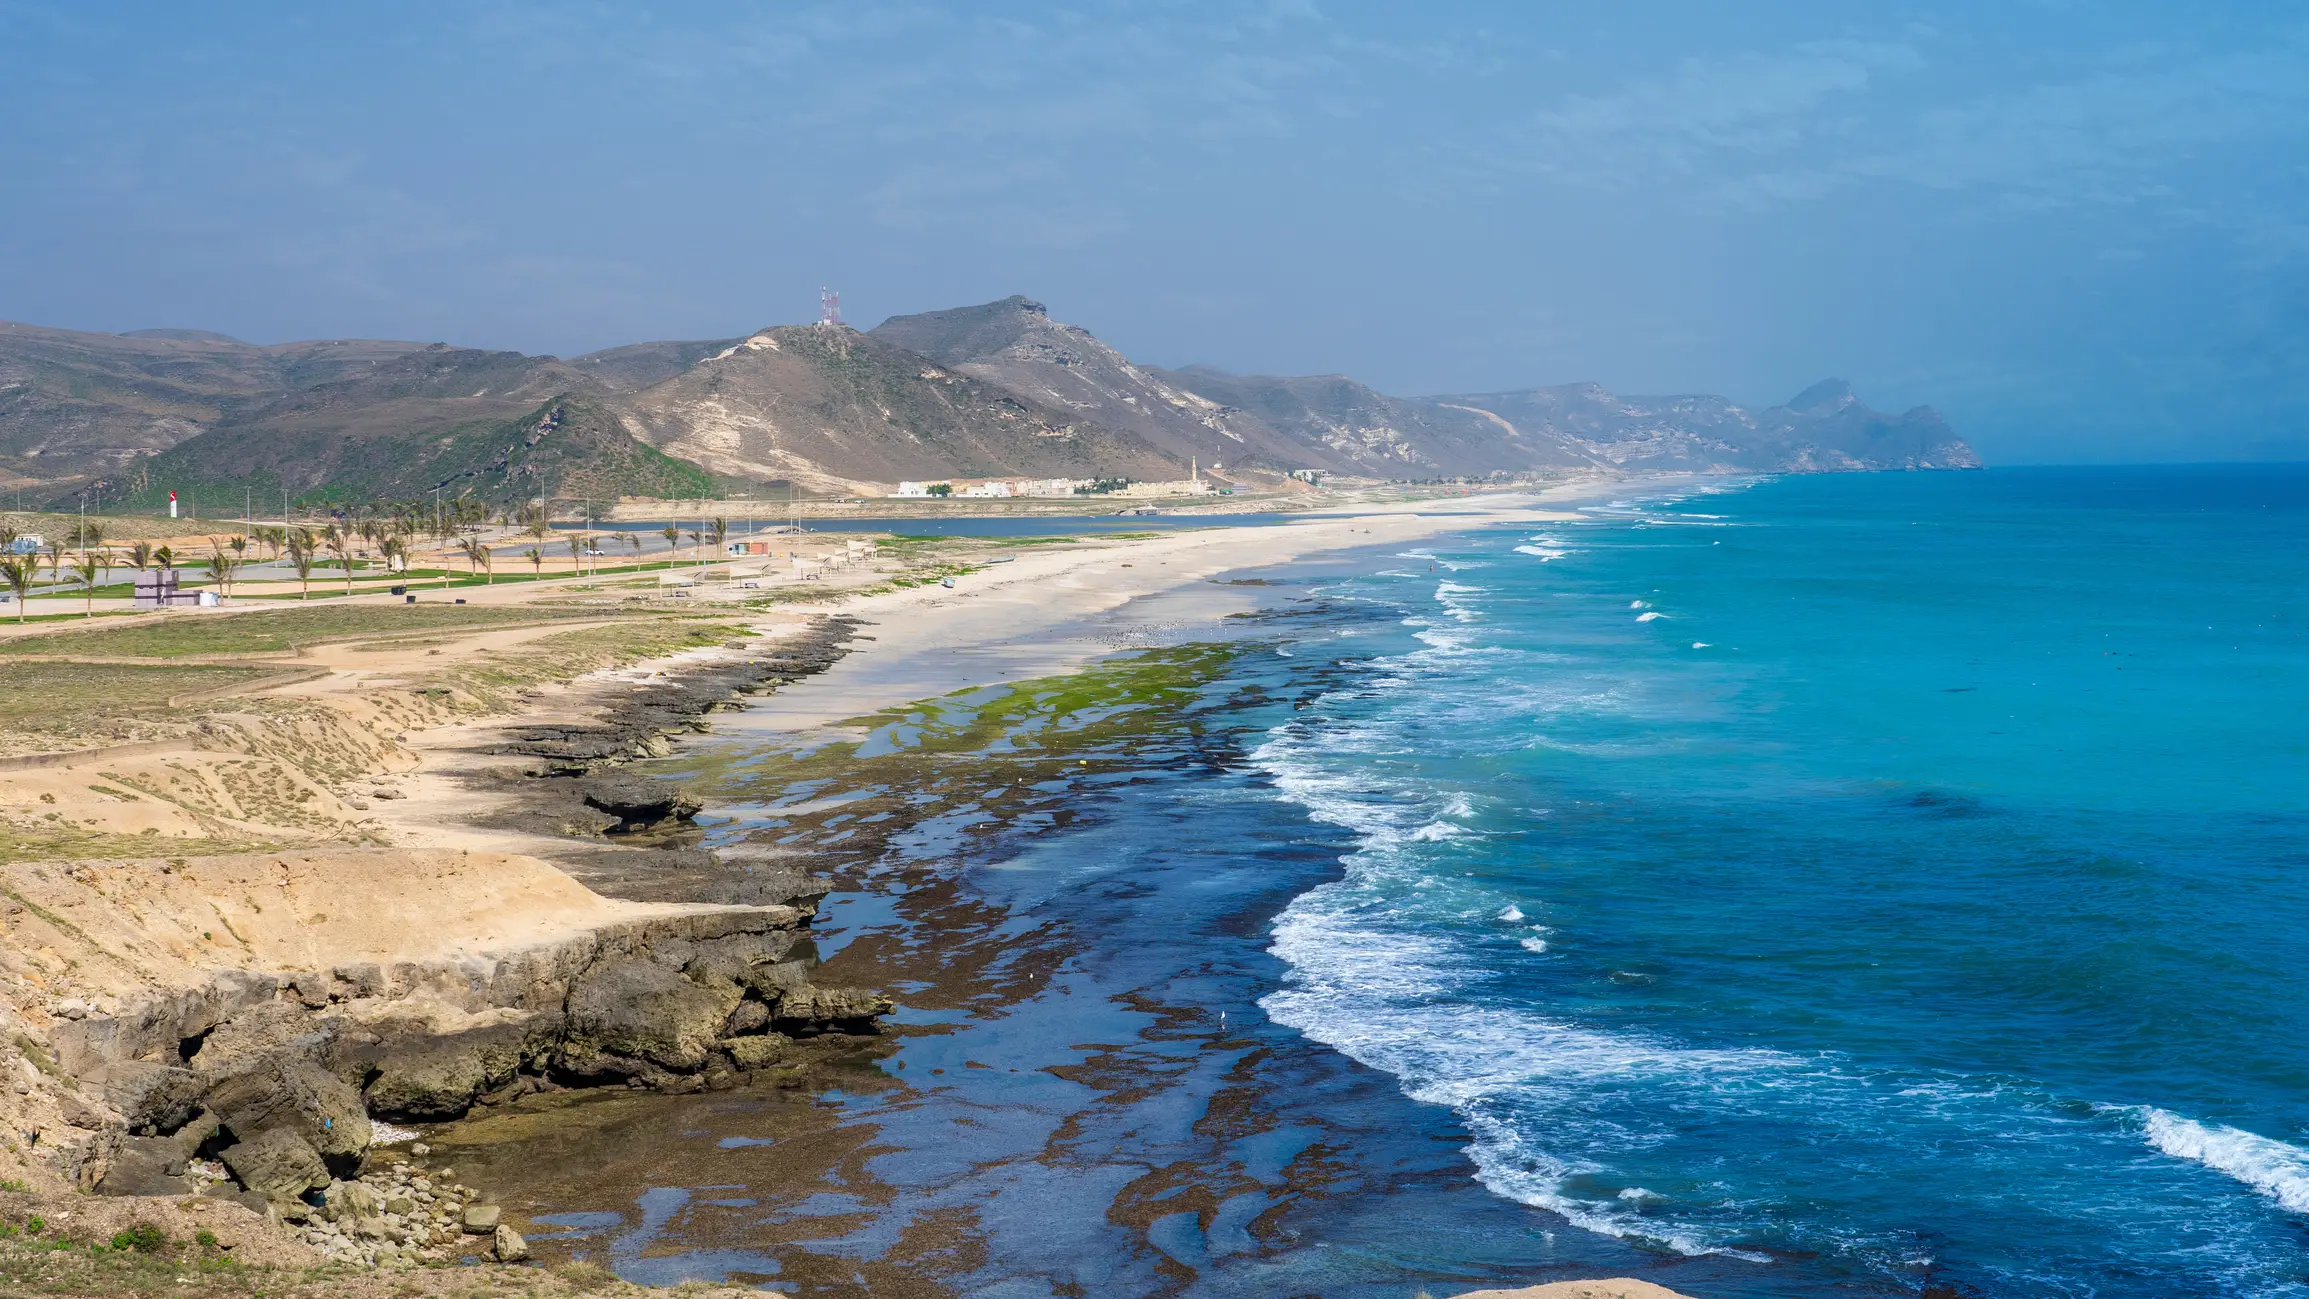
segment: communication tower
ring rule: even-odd
[[[840,297],[838,293],[822,287],[820,295],[821,310],[818,325],[822,328],[833,329],[841,326]]]

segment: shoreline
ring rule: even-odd
[[[1137,646],[1102,639],[1086,620],[1101,614],[1176,614],[1164,629],[1188,647],[1226,633],[1223,617],[1255,607],[1251,590],[1210,579],[1367,547],[1405,544],[1487,523],[1562,522],[1562,514],[1507,511],[1442,520],[1340,521],[1322,540],[1239,563],[1230,548],[1184,545],[1146,574],[1147,542],[1105,558],[1049,566],[1127,578],[1135,589],[1123,600],[1108,586],[1078,584],[1056,600],[1019,589],[1043,580],[1032,569],[1014,574],[1006,614],[973,617],[966,627],[895,626],[890,616],[864,627],[870,639],[824,673],[718,720],[713,739],[682,745],[684,755],[654,767],[694,765],[710,750],[743,768],[756,750],[859,733],[828,726],[883,711],[909,712],[950,693],[1032,677],[1040,690],[1126,668],[1110,656]],[[595,1194],[605,1164],[616,1184],[635,1188],[742,1182],[751,1202],[799,1206],[845,1197],[887,1197],[860,1151],[878,1125],[870,1118],[840,1119],[821,1102],[703,1096],[627,1105],[612,1098],[574,1098],[551,1118],[480,1114],[430,1137],[465,1166],[523,1168],[517,1191],[543,1197],[533,1212],[609,1209]],[[835,900],[881,917],[894,906],[908,919],[882,937],[847,932],[829,964],[840,982],[899,988],[900,1022],[884,1026],[888,1049],[919,1048],[949,1032],[950,1016],[1032,1017],[1029,999],[1079,953],[1067,939],[1019,938],[999,901],[979,895],[941,861],[875,868],[886,836],[815,853],[845,884]],[[865,1271],[866,1287],[850,1287],[847,1254],[822,1254],[808,1245],[807,1219],[764,1236],[743,1225],[754,1217],[696,1208],[684,1211],[686,1245],[731,1268],[729,1280],[798,1284],[814,1295],[914,1293],[942,1272],[938,1259],[973,1249],[971,1236],[932,1224],[905,1229]],[[883,798],[837,801],[836,824],[855,813],[876,821],[899,810],[892,834],[907,834],[907,786],[829,758],[845,784],[885,789]],[[727,1135],[722,1142],[783,1151],[782,1159],[690,1168],[674,1156],[635,1152],[682,1146],[698,1130]],[[936,1082],[885,1067],[877,1075],[829,1080],[854,1095],[904,1097]],[[602,1255],[559,1227],[540,1247],[560,1257]],[[653,1270],[625,1252],[642,1246],[625,1244],[610,1251],[651,1280],[674,1280],[677,1254]],[[783,811],[789,837],[834,809],[797,807]],[[923,619],[967,605],[933,594],[912,602]],[[946,803],[980,804],[966,784],[942,790]],[[1241,923],[1253,924],[1288,898],[1253,903]],[[1126,773],[1131,762],[1103,763],[1093,752],[1088,768]],[[1306,1182],[1288,1195],[1321,1197],[1320,1183]],[[584,1171],[556,1168],[571,1148]],[[532,1123],[560,1124],[545,1145]],[[783,1239],[773,1258],[752,1251]],[[981,792],[998,776],[972,776]],[[1008,815],[991,801],[980,815]]]
[[[1209,622],[1251,606],[1237,592],[1199,587],[1218,575],[1367,546],[1405,544],[1474,526],[1562,521],[1566,516],[1537,500],[1511,506],[1481,498],[1424,502],[1248,530],[1183,532],[1127,542],[1076,544],[972,571],[954,588],[928,587],[842,601],[830,607],[837,615],[866,620],[846,654],[828,655],[723,721],[752,734],[790,734],[975,685],[1073,672],[1124,647],[1081,633],[1081,624],[1123,608],[1168,605],[1182,623]],[[612,690],[639,677],[680,681],[757,653],[774,653],[796,633],[791,613],[776,611],[747,621],[760,640],[747,650],[702,649],[538,687],[519,710],[483,721],[414,729],[404,736],[397,792],[375,820],[403,852],[518,851],[563,878],[605,884],[612,907],[660,908],[671,901],[615,903],[623,889],[535,831],[455,824],[482,811],[470,795],[473,786],[499,779],[504,763],[471,751],[478,734],[565,724],[574,716],[602,719]],[[1643,481],[1586,483],[1546,495],[1573,504],[1642,487]],[[460,805],[453,793],[461,784],[470,796]],[[675,890],[696,891],[695,877]]]

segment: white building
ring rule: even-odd
[[[1128,497],[1198,496],[1211,493],[1213,489],[1209,482],[1196,477],[1188,480],[1177,480],[1162,482],[1134,482],[1123,488],[1119,494]]]
[[[1072,497],[1078,487],[1087,486],[1091,480],[1066,478],[1020,479],[960,479],[936,481],[903,481],[891,495],[895,498],[923,498],[937,495],[930,489],[940,486],[947,487],[952,498],[1003,499],[1030,497]]]

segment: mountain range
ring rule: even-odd
[[[822,494],[881,493],[899,481],[1004,476],[1182,479],[1193,466],[1232,482],[1278,483],[1293,470],[1380,481],[1503,478],[1597,467],[1794,472],[1978,467],[1978,459],[1929,407],[1894,415],[1869,410],[1842,381],[1828,380],[1761,412],[1712,396],[1620,397],[1592,384],[1413,398],[1389,396],[1345,376],[1278,377],[1138,366],[1082,328],[1052,320],[1041,303],[1017,296],[978,306],[894,317],[872,330],[779,325],[736,339],[642,342],[569,359],[379,339],[255,345],[200,330],[145,330],[115,335],[0,323],[0,473],[17,491],[133,508],[163,499],[168,489],[318,500],[465,492],[499,504],[542,496],[696,496],[779,481]]]

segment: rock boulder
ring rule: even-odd
[[[562,1051],[563,1066],[578,1074],[634,1074],[643,1071],[623,1066],[620,1061],[644,1061],[669,1070],[692,1071],[703,1067],[727,1017],[740,999],[737,988],[708,988],[662,966],[644,961],[623,961],[599,967],[572,983]]]

